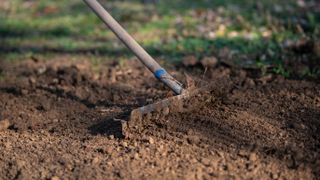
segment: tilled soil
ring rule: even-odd
[[[86,60],[72,61],[66,56],[51,59],[45,62],[34,59],[11,64],[1,63],[0,70],[2,76],[0,83],[0,179],[146,179],[251,179],[319,179],[320,171],[320,86],[317,82],[311,82],[300,80],[289,80],[276,76],[255,77],[251,72],[230,69],[222,66],[208,70],[204,76],[198,68],[180,68],[174,75],[183,80],[183,71],[191,72],[197,80],[209,87],[190,100],[188,106],[193,105],[188,111],[151,117],[150,123],[140,132],[131,132],[130,137],[125,137],[121,127],[133,109],[173,95],[153,78],[147,70],[134,60],[123,63],[109,62],[97,69]]]

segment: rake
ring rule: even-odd
[[[135,130],[141,131],[148,123],[148,119],[153,115],[158,114],[154,118],[159,117],[159,113],[165,115],[171,112],[181,111],[183,108],[184,101],[197,92],[198,91],[190,91],[183,88],[181,83],[174,78],[149,55],[128,33],[108,12],[97,0],[83,0],[93,11],[113,32],[135,55],[153,74],[156,78],[170,88],[176,95],[176,96],[171,97],[152,104],[135,109],[131,112],[130,119],[123,124],[123,128],[124,134],[129,134],[130,131]]]

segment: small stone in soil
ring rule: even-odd
[[[36,83],[36,79],[34,77],[30,77],[29,80],[30,85],[31,84],[35,84]]]
[[[271,176],[272,179],[278,179],[279,175],[278,177],[278,173],[272,173]]]
[[[98,164],[100,160],[98,159],[100,158],[96,157],[92,159],[92,164]]]
[[[154,139],[151,137],[149,137],[149,142],[150,144],[154,144]]]
[[[257,160],[257,156],[256,153],[251,153],[249,157],[250,161],[254,161],[253,162]]]
[[[206,158],[202,158],[201,161],[201,163],[205,165],[205,166],[209,166],[210,164],[210,160]]]
[[[128,143],[124,141],[122,143],[123,148],[124,147],[128,147]]]
[[[52,180],[60,180],[60,178],[56,176],[52,176],[51,179]]]
[[[139,154],[137,153],[134,154],[134,159],[139,159]]]
[[[111,140],[115,139],[114,138],[114,135],[110,135],[109,138]]]

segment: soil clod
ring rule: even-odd
[[[0,120],[0,131],[2,131],[8,129],[10,126],[11,125],[9,120],[7,119],[3,119],[5,120]]]
[[[276,76],[252,77],[250,71],[238,70],[217,65],[205,74],[192,70],[188,72],[193,80],[194,88],[205,83],[205,87],[190,97],[173,103],[168,107],[161,107],[153,112],[131,114],[132,121],[128,121],[131,110],[172,97],[164,87],[160,86],[151,77],[146,69],[134,62],[126,62],[130,65],[119,67],[117,63],[101,67],[98,73],[91,69],[90,64],[77,62],[73,65],[67,60],[42,62],[28,61],[9,68],[1,68],[6,75],[4,81],[0,81],[0,127],[0,179],[11,179],[29,175],[33,179],[74,179],[76,174],[81,179],[125,178],[138,179],[152,178],[169,179],[188,177],[227,179],[271,179],[316,179],[319,175],[319,125],[320,113],[319,109],[320,89],[319,84],[309,81],[284,79]],[[189,65],[176,73],[177,77],[184,77],[184,69],[192,69]],[[37,71],[38,67],[46,67],[44,72]],[[114,71],[114,76],[109,73]]]

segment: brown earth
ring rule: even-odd
[[[44,62],[35,59],[9,64],[1,62],[0,99],[0,179],[138,179],[251,179],[318,179],[320,175],[320,86],[317,82],[311,82],[300,80],[289,80],[276,76],[259,77],[253,72],[231,69],[221,66],[208,70],[204,76],[202,69],[171,67],[171,72],[178,68],[178,73],[172,73],[179,79],[184,79],[182,71],[189,71],[197,80],[210,86],[188,102],[195,107],[186,112],[163,115],[151,120],[141,133],[133,132],[128,139],[123,136],[121,125],[127,119],[131,110],[172,95],[169,91],[155,80],[146,69],[134,60],[123,63],[107,62],[98,69],[86,60],[70,61],[68,56],[61,56]]]

